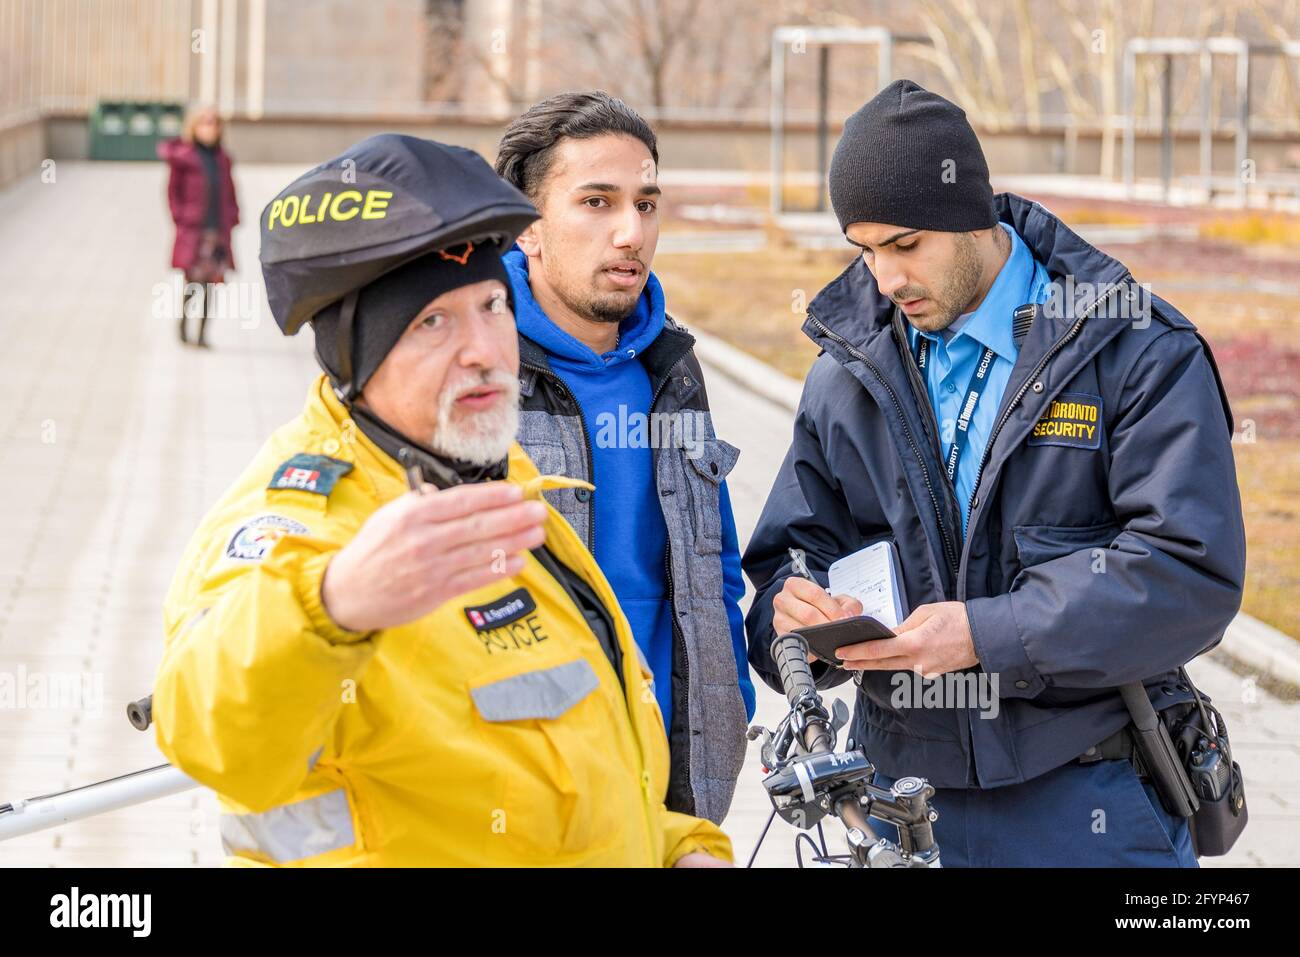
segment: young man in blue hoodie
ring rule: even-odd
[[[510,125],[500,144],[496,172],[529,196],[542,214],[504,259],[512,284],[521,355],[521,411],[519,440],[541,470],[584,479],[596,487],[545,493],[587,543],[618,597],[651,673],[671,749],[668,808],[720,821],[728,810],[745,751],[745,729],[755,709],[739,601],[744,592],[736,531],[725,480],[740,453],[715,436],[693,337],[666,315],[663,289],[650,269],[659,235],[656,136],[641,117],[619,100],[601,92],[559,94],[533,106]]]

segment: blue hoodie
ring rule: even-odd
[[[655,480],[652,448],[604,447],[594,442],[591,449],[595,543],[594,556],[616,594],[637,642],[657,679],[654,686],[667,731],[672,721],[671,679],[674,636],[664,557],[668,539]],[[589,436],[598,434],[595,424],[603,413],[610,413],[616,422],[650,410],[652,393],[649,373],[635,358],[657,338],[665,324],[665,299],[659,280],[651,273],[634,312],[621,322],[618,349],[600,355],[553,323],[536,302],[529,287],[527,258],[517,247],[503,258],[511,281],[517,329],[545,350],[553,372],[563,380],[579,404]],[[749,674],[743,617],[738,604],[744,593],[737,535],[726,483],[721,486],[720,508],[723,527],[722,557],[725,600],[739,676],[739,685],[750,719],[755,710],[755,693]],[[626,406],[626,413],[619,417],[619,405]]]

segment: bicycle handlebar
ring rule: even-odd
[[[814,820],[824,813],[833,813],[847,828],[852,858],[862,866],[883,867],[938,866],[938,856],[930,825],[932,818],[928,799],[934,790],[919,778],[900,779],[888,791],[866,782],[873,768],[859,749],[842,754],[834,751],[839,721],[833,723],[818,693],[808,658],[808,644],[800,634],[793,632],[776,636],[769,649],[791,709],[782,729],[786,729],[775,747],[769,732],[767,750],[776,761],[765,783],[777,809],[791,822],[810,809]],[[863,798],[882,811],[884,819],[900,825],[901,851],[899,845],[879,837],[869,823],[871,812],[860,803]],[[795,743],[804,754],[787,757],[789,745]]]
[[[807,657],[807,645],[803,637],[793,632],[776,637],[771,646],[771,655],[778,669],[780,679],[789,703],[794,706],[807,695],[816,693],[815,683]]]
[[[801,744],[809,754],[826,753],[831,752],[834,733],[818,694],[808,658],[808,647],[804,638],[796,633],[788,633],[775,638],[770,650],[788,700],[792,708],[798,709],[804,704],[807,720],[803,729]],[[873,844],[879,839],[856,801],[843,799],[835,803],[834,812],[848,828],[860,831],[868,843]]]

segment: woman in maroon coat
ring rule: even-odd
[[[239,211],[231,172],[232,160],[220,145],[222,123],[215,109],[201,106],[187,117],[180,139],[160,143],[159,156],[169,165],[168,201],[176,232],[171,265],[182,270],[186,281],[186,294],[179,321],[179,333],[182,343],[188,342],[185,319],[196,314],[201,317],[196,345],[206,349],[205,330],[209,310],[204,291],[209,283],[223,283],[226,270],[234,268],[231,246],[231,230],[239,221]]]

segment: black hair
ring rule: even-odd
[[[553,162],[555,148],[564,139],[586,139],[609,134],[620,134],[634,137],[646,146],[657,166],[659,161],[656,136],[644,119],[621,100],[602,91],[560,93],[538,102],[518,117],[507,127],[499,146],[495,167],[497,173],[535,202],[540,188]]]

